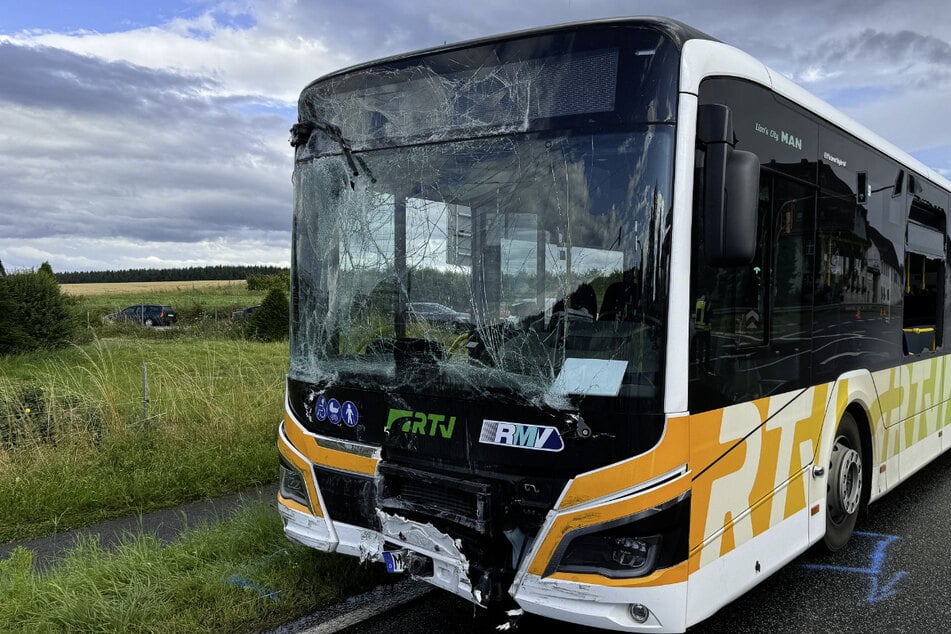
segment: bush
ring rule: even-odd
[[[249,338],[264,341],[276,341],[287,339],[289,335],[289,304],[286,292],[281,288],[272,288],[265,297],[260,307],[256,309],[248,320],[246,333]]]
[[[69,342],[76,330],[76,320],[70,308],[69,298],[62,293],[54,276],[42,269],[38,272],[28,272],[11,274],[0,279],[0,311],[3,321],[0,325],[0,354],[61,347]]]
[[[5,279],[0,278],[0,355],[29,348],[29,341],[25,332],[15,317],[16,305],[5,283]]]

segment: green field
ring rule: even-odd
[[[86,322],[74,346],[0,358],[0,542],[46,535],[116,517],[173,507],[190,500],[221,495],[278,480],[276,433],[282,415],[289,344],[247,341],[243,322],[229,319],[231,311],[261,303],[264,292],[249,292],[239,285],[209,284],[183,287],[111,288],[107,292],[85,284],[71,302]],[[263,630],[383,581],[379,566],[365,566],[353,559],[319,553],[286,540],[276,509],[259,503],[220,525],[189,530],[166,548],[149,536],[129,537],[116,553],[85,542],[48,570],[34,571],[29,552],[20,548],[0,564],[0,621],[3,631],[202,632]],[[103,321],[103,315],[137,303],[171,304],[179,313],[178,325],[164,329]]]
[[[0,358],[0,509],[0,541],[45,534],[131,513],[175,505],[191,499],[233,492],[254,485],[277,480],[276,427],[281,419],[288,344],[190,338],[142,339],[124,337],[101,340],[59,351]],[[142,365],[147,371],[148,407],[143,404]]]
[[[233,311],[260,304],[267,291],[249,291],[246,284],[226,281],[210,282],[170,282],[107,284],[80,284],[64,285],[64,290],[73,300],[75,307],[85,326],[98,332],[111,325],[102,323],[102,318],[107,314],[117,312],[128,306],[139,304],[156,304],[171,305],[177,311],[180,324],[194,326],[201,322],[218,322],[227,328]]]
[[[73,285],[70,289],[77,312],[86,317],[76,344],[63,349],[0,357],[0,509],[0,541],[37,536],[135,512],[173,506],[192,499],[234,492],[249,486],[274,481],[277,475],[276,427],[282,416],[284,378],[288,364],[288,343],[249,342],[243,338],[244,322],[230,320],[230,311],[259,303],[264,293],[246,291],[246,286],[224,283],[175,285]],[[136,303],[172,304],[180,314],[178,325],[163,330],[126,322],[105,322],[101,316]],[[148,402],[144,403],[143,366],[145,370]]]

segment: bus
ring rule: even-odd
[[[942,433],[949,421],[948,218],[950,182],[745,53],[674,20],[632,17],[555,26],[450,45],[364,64],[321,77],[303,89],[290,142],[295,149],[290,362],[284,416],[279,432],[281,479],[278,500],[286,537],[321,551],[336,552],[405,572],[484,607],[515,605],[527,613],[619,631],[678,632],[700,622],[817,543],[835,551],[846,546],[861,511],[949,447]],[[439,304],[439,319],[414,307]]]

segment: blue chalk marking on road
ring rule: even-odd
[[[279,591],[272,591],[257,583],[246,579],[237,575],[232,575],[226,580],[232,584],[242,588],[251,590],[260,596],[270,601],[277,601],[279,596]]]
[[[873,603],[891,598],[897,594],[897,585],[900,580],[909,574],[905,571],[900,571],[896,573],[885,583],[881,585],[879,577],[885,562],[887,546],[898,540],[899,536],[857,531],[853,535],[876,540],[874,549],[871,554],[869,566],[863,568],[859,567],[841,566],[825,564],[802,564],[806,568],[869,575],[871,587],[866,600]]]
[[[891,598],[897,594],[896,584],[909,573],[905,571],[899,571],[892,576],[883,586],[879,586],[879,581],[878,576],[872,577],[871,588],[866,600],[874,603]]]

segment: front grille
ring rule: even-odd
[[[399,481],[396,491],[397,497],[402,499],[411,500],[420,505],[432,508],[440,508],[453,514],[468,517],[476,516],[478,509],[478,499],[477,494],[469,491],[451,491],[445,487],[432,487],[422,482],[408,479]]]
[[[314,472],[326,512],[331,520],[362,527],[379,529],[379,521],[375,511],[375,488],[373,478],[355,475],[321,467],[315,465]]]
[[[463,480],[449,476],[381,463],[378,470],[383,477],[380,504],[381,508],[420,515],[453,523],[470,529],[482,534],[489,534],[491,515],[492,484]]]

